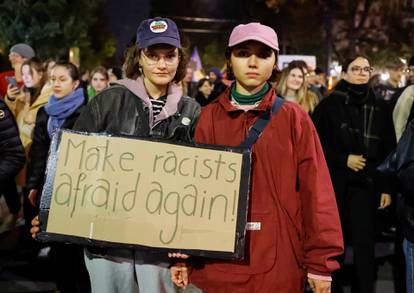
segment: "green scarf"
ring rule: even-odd
[[[270,87],[269,83],[265,83],[263,87],[260,91],[255,94],[251,95],[247,95],[241,94],[236,91],[236,88],[234,84],[231,89],[231,99],[235,101],[237,104],[242,105],[253,105],[261,101],[265,94],[269,91]]]

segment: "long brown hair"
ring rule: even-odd
[[[308,113],[314,112],[313,111],[318,102],[318,96],[308,89],[308,85],[305,79],[305,74],[302,66],[295,61],[291,61],[287,67],[283,69],[280,80],[277,86],[277,93],[285,97],[288,91],[287,84],[287,79],[290,73],[294,69],[299,69],[303,75],[303,82],[300,88],[296,92],[296,96],[298,104]]]
[[[30,94],[30,105],[32,105],[40,95],[41,92],[48,79],[47,70],[44,66],[44,65],[40,59],[36,57],[34,57],[28,60],[27,60],[22,63],[21,70],[22,70],[25,65],[29,66],[30,73],[33,75],[33,70],[35,70],[41,77],[39,81],[39,85],[35,88],[31,89],[25,88],[25,92],[29,92]]]

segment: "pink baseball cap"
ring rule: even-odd
[[[241,24],[235,27],[232,32],[229,39],[228,47],[232,47],[246,41],[253,40],[260,42],[266,45],[275,50],[279,51],[279,47],[277,33],[270,27],[256,22],[245,24]]]

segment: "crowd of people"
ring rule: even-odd
[[[399,155],[407,142],[414,115],[414,57],[406,64],[399,59],[390,59],[386,66],[390,77],[382,82],[368,56],[355,54],[342,62],[342,77],[333,87],[328,87],[326,74],[318,68],[312,68],[302,60],[294,60],[284,68],[278,68],[279,43],[276,31],[257,22],[235,26],[229,37],[225,53],[226,65],[224,70],[213,67],[196,83],[192,78],[186,49],[182,45],[180,33],[175,23],[166,17],[143,20],[137,29],[136,43],[127,48],[123,68],[98,66],[89,74],[82,74],[75,65],[67,61],[49,59],[43,62],[37,58],[34,49],[24,43],[10,47],[9,58],[13,70],[0,73],[0,194],[4,196],[10,212],[0,225],[0,233],[5,233],[18,225],[23,225],[25,241],[36,254],[41,247],[32,238],[40,231],[39,204],[45,179],[47,156],[53,134],[60,128],[89,132],[153,137],[178,142],[249,147],[252,153],[252,163],[248,222],[261,223],[259,230],[246,227],[246,258],[242,260],[227,260],[197,257],[173,251],[169,253],[150,253],[136,249],[83,246],[73,244],[51,243],[50,252],[57,287],[60,292],[176,292],[190,283],[204,292],[303,292],[307,289],[317,293],[344,292],[344,246],[352,247],[354,271],[352,278],[352,292],[375,293],[376,268],[375,245],[377,237],[381,232],[381,211],[396,206],[400,220],[391,224],[396,228],[395,244],[396,292],[414,292],[413,252],[414,248],[414,205],[406,188],[400,184],[395,168],[377,168],[388,162],[394,164],[389,153]],[[191,119],[185,123],[179,123],[183,112]],[[251,129],[257,129],[258,120],[263,126],[253,135]]]

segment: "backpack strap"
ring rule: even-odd
[[[282,105],[284,101],[281,97],[277,96],[276,97],[275,101],[272,106],[271,111],[265,111],[258,119],[255,123],[250,129],[248,135],[244,141],[238,146],[243,147],[251,148],[253,145],[261,135],[264,129],[270,120],[271,116],[276,114]]]

